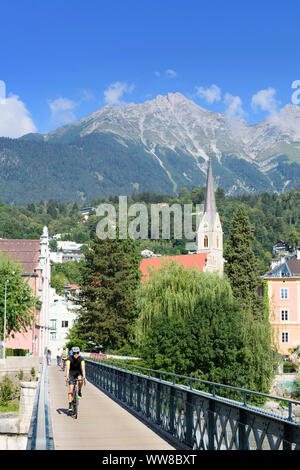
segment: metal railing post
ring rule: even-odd
[[[215,437],[215,403],[214,401],[210,399],[209,401],[208,414],[208,419],[207,423],[208,427],[208,450],[215,450],[215,445],[214,441]]]
[[[176,389],[173,387],[171,387],[170,390],[169,410],[169,429],[171,434],[175,434],[175,409],[176,393]]]
[[[189,447],[193,447],[193,396],[191,393],[187,392],[186,397],[185,417],[186,427],[186,431],[185,438],[186,442]]]
[[[238,444],[239,450],[248,450],[249,446],[248,444],[248,440],[246,438],[246,431],[247,415],[247,411],[242,409],[240,409],[239,413],[238,434]]]
[[[161,384],[159,383],[157,383],[156,392],[156,424],[160,425],[161,423]]]

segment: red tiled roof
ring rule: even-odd
[[[157,269],[160,267],[163,260],[168,262],[173,261],[177,262],[181,264],[186,268],[190,267],[194,267],[198,268],[202,272],[205,265],[206,265],[207,255],[204,253],[200,253],[198,254],[185,255],[173,256],[168,256],[153,258],[146,259],[142,259],[140,265],[140,269],[142,273],[142,282],[148,280],[149,274],[147,270],[149,266]]]
[[[23,270],[27,273],[33,273],[35,268],[37,268],[39,262],[40,250],[40,240],[11,239],[0,239],[0,251],[10,256],[12,260],[21,264]]]
[[[75,284],[65,284],[64,287],[65,289],[70,290],[75,290],[80,289],[80,286]]]

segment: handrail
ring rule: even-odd
[[[134,369],[138,369],[141,371],[146,371],[145,377],[156,379],[150,373],[159,374],[159,379],[161,382],[164,375],[172,377],[172,385],[177,385],[185,387],[184,385],[176,383],[176,378],[189,381],[189,389],[195,392],[198,390],[193,388],[194,382],[200,383],[211,386],[213,390],[212,397],[217,397],[226,400],[226,398],[218,396],[216,393],[216,387],[227,389],[243,393],[243,407],[249,407],[263,411],[265,414],[265,410],[250,404],[247,401],[247,396],[252,395],[262,397],[281,402],[284,402],[288,404],[288,421],[299,423],[299,420],[293,418],[292,413],[293,413],[292,409],[293,405],[300,406],[300,401],[290,399],[282,397],[275,396],[242,388],[209,381],[202,379],[185,376],[163,371],[151,369],[130,364],[99,358],[93,358],[92,361],[102,363],[120,370],[125,370],[126,372],[130,372],[129,368],[132,368],[131,372],[134,373]],[[121,363],[121,367],[116,366]]]
[[[87,379],[95,385],[152,428],[163,435],[181,449],[218,450],[248,450],[253,449],[260,450],[264,449],[271,450],[300,450],[300,423],[293,419],[291,409],[293,404],[300,405],[297,401],[285,399],[291,403],[289,417],[280,416],[253,405],[247,404],[246,399],[247,393],[252,393],[259,396],[272,396],[232,386],[224,386],[227,388],[245,392],[244,401],[237,401],[231,398],[226,398],[216,394],[216,388],[222,384],[151,369],[123,364],[119,367],[112,361],[87,359],[86,364]],[[193,388],[195,381],[213,386],[213,393]],[[187,385],[177,383],[179,378],[189,381]],[[163,379],[164,374],[168,376],[168,380]],[[284,400],[283,398],[273,397],[278,400]],[[139,372],[133,372],[137,368]],[[159,377],[153,377],[154,373]]]
[[[40,366],[40,375],[38,383],[29,430],[26,450],[54,450],[54,444],[50,412],[48,404],[48,374],[46,358],[44,358],[43,362]]]

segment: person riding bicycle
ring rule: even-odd
[[[61,356],[61,366],[64,371],[65,365],[65,363],[68,357],[68,355],[65,347],[64,346]]]
[[[80,354],[80,348],[75,346],[72,349],[73,355],[68,357],[66,361],[66,382],[69,383],[68,397],[69,407],[69,412],[73,411],[72,410],[73,392],[76,378],[79,380],[78,385],[78,397],[82,399],[82,391],[81,391],[83,383],[86,379],[85,364],[84,358]]]

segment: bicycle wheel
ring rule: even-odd
[[[78,394],[77,383],[74,387],[73,398],[73,418],[76,419],[77,419],[78,415]]]

